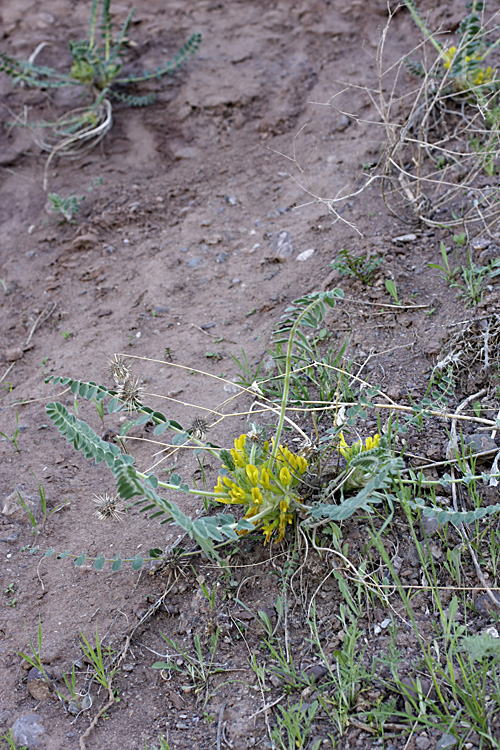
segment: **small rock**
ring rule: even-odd
[[[424,338],[423,343],[423,353],[429,356],[438,355],[441,350],[442,344],[438,341],[431,338]]]
[[[79,236],[74,239],[71,244],[71,249],[76,250],[80,250],[88,248],[93,246],[97,243],[98,239],[97,235],[92,233],[88,233]]]
[[[488,594],[483,594],[477,597],[474,602],[474,606],[478,614],[488,617],[494,614],[498,614],[500,610],[500,592],[491,592],[496,601],[498,601],[499,607],[496,607],[490,598]]]
[[[170,311],[170,307],[169,306],[161,305],[157,305],[153,307],[153,314],[156,316],[161,316],[166,314]]]
[[[312,679],[317,682],[323,677],[327,674],[327,669],[325,665],[321,664],[315,664],[304,670],[304,674],[307,678]]]
[[[477,237],[472,240],[471,245],[474,250],[479,252],[483,251],[489,247],[492,241],[485,237]]]
[[[425,536],[432,537],[436,535],[440,529],[440,525],[435,516],[421,516],[421,526]]]
[[[301,262],[308,260],[315,252],[315,248],[311,248],[304,251],[297,256],[296,260],[300,262]]]
[[[229,393],[238,393],[242,392],[242,388],[238,386],[235,384],[230,383],[226,383],[223,387],[224,391],[228,392]]]
[[[22,358],[24,353],[22,347],[14,347],[3,350],[3,358],[8,362],[14,362]]]
[[[53,678],[47,671],[45,674],[34,666],[29,671],[27,677],[27,689],[30,694],[35,700],[40,701],[45,700],[50,697],[52,693],[50,683],[47,681]]]
[[[216,257],[216,262],[221,264],[227,261],[228,257],[228,253],[226,252],[220,252]]]
[[[290,233],[284,229],[271,237],[270,244],[272,248],[273,248],[278,259],[285,260],[292,255],[293,251]]]
[[[426,750],[430,747],[431,743],[430,739],[426,736],[424,735],[420,735],[416,740],[415,742],[416,746],[419,750]]]
[[[262,606],[259,611],[264,613],[270,619],[274,617],[276,617],[276,611],[274,607],[272,607]]]
[[[447,734],[443,734],[436,744],[436,750],[446,750],[453,747],[457,744],[458,740],[453,735]]]
[[[500,257],[500,246],[496,244],[492,244],[480,252],[478,260],[480,264],[485,264],[494,259]]]
[[[19,485],[5,498],[2,509],[2,513],[17,522],[29,522],[29,516],[26,510],[20,506],[18,491],[20,495],[22,491],[22,486]],[[32,513],[35,515],[38,509],[39,501],[38,499],[38,504],[32,496],[22,495],[23,499]]]
[[[187,264],[188,267],[193,268],[197,267],[202,261],[202,259],[198,257],[196,257],[191,259],[190,259]]]
[[[433,699],[436,695],[435,690],[430,680],[423,678],[419,678],[419,686],[416,680],[408,676],[401,678],[401,683],[405,685],[409,694],[415,697],[421,696]]]
[[[15,721],[11,728],[11,737],[15,744],[21,747],[26,745],[26,750],[35,750],[40,747],[40,737],[45,731],[45,727],[40,723],[38,714],[31,713],[20,717]]]
[[[417,240],[417,236],[413,233],[409,233],[407,234],[392,238],[392,242],[395,243],[404,243],[413,242]]]
[[[34,18],[34,22],[35,28],[42,30],[47,29],[54,26],[55,20],[54,16],[50,13],[43,11],[38,12]]]
[[[498,447],[494,440],[484,433],[476,433],[469,435],[464,436],[464,443],[471,447],[472,452],[477,452],[494,451],[498,450]]]
[[[236,617],[240,620],[246,621],[250,621],[254,619],[254,615],[246,610],[242,610],[236,614]]]
[[[334,127],[335,131],[339,132],[343,132],[349,125],[351,121],[350,120],[348,116],[344,114],[342,114],[337,120]]]

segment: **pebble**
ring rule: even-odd
[[[191,259],[190,259],[187,264],[188,267],[193,268],[197,267],[202,261],[202,259],[198,257],[196,257]]]
[[[426,537],[430,537],[435,536],[438,532],[440,528],[440,525],[435,516],[421,516],[421,526]]]
[[[453,747],[457,744],[458,740],[453,735],[447,734],[443,734],[436,744],[436,750],[446,750]]]
[[[228,392],[229,393],[239,393],[243,390],[241,388],[236,385],[231,383],[226,383],[223,387],[224,391]]]
[[[427,696],[431,699],[435,698],[436,692],[429,679],[424,678],[420,678],[420,690],[415,680],[408,676],[401,678],[401,683],[404,684],[409,694],[415,697],[420,695]]]
[[[478,614],[484,616],[490,616],[493,614],[497,615],[499,611],[491,600],[488,594],[482,594],[476,598],[474,602],[474,606]],[[494,598],[498,601],[500,606],[500,593],[496,592],[492,592]]]
[[[410,233],[403,235],[392,238],[392,242],[395,243],[404,243],[413,242],[417,240],[417,236],[413,233]]]
[[[273,248],[277,257],[281,259],[285,259],[291,256],[293,252],[291,237],[290,232],[283,230],[272,236],[270,242],[271,247]]]
[[[430,747],[431,743],[430,739],[426,736],[424,735],[420,735],[416,740],[415,742],[416,746],[419,750],[426,750]]]
[[[334,127],[335,131],[339,132],[343,132],[349,125],[351,121],[350,121],[349,117],[344,114],[342,114],[337,120]]]
[[[160,316],[165,314],[169,312],[170,311],[170,307],[169,306],[161,305],[157,305],[153,308],[153,312],[155,316]]]
[[[27,689],[30,694],[35,700],[40,701],[45,700],[51,696],[51,690],[50,685],[42,672],[34,666],[29,671],[27,677]],[[51,679],[51,675],[47,672],[46,673],[47,678]]]
[[[308,260],[315,252],[315,248],[311,248],[304,251],[297,256],[296,260],[300,262],[301,262]]]
[[[304,670],[304,673],[307,678],[312,679],[317,682],[323,677],[327,674],[327,668],[322,664],[314,664]]]
[[[97,243],[98,239],[97,235],[93,233],[88,233],[79,236],[74,239],[71,244],[71,249],[76,250],[80,250],[92,247]]]
[[[477,237],[472,240],[471,244],[474,250],[481,252],[490,246],[491,242],[488,238],[484,237]]]
[[[26,750],[35,750],[40,747],[40,737],[45,731],[45,727],[40,723],[38,714],[31,713],[20,717],[15,721],[11,728],[11,737],[15,744],[21,747],[26,745]]]
[[[22,358],[24,353],[22,347],[14,347],[3,350],[3,358],[8,362],[14,362]]]
[[[498,450],[498,446],[493,439],[483,433],[475,433],[470,435],[466,435],[464,438],[464,443],[472,448],[473,452],[482,452],[491,450],[492,451]]]
[[[228,258],[228,253],[226,252],[220,252],[216,257],[216,262],[221,264],[222,263],[226,262]]]

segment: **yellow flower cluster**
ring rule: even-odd
[[[273,463],[269,442],[265,441],[261,447],[253,443],[248,448],[245,433],[234,440],[234,448],[230,450],[233,466],[223,465],[224,473],[219,476],[217,484],[214,489],[218,503],[246,505],[245,518],[252,521],[253,525],[262,529],[267,544],[276,530],[277,542],[283,539],[287,525],[293,522],[295,510],[300,500],[294,488],[300,483],[301,477],[307,470],[307,462],[304,457],[293,453],[286,447],[280,445]]]
[[[367,437],[364,442],[361,439],[350,446],[346,443],[344,436],[340,432],[340,441],[338,449],[341,454],[347,461],[347,468],[348,476],[343,486],[345,491],[361,488],[365,486],[371,478],[371,474],[362,468],[352,466],[351,461],[357,456],[373,449],[379,447],[381,438],[378,433],[373,436]]]
[[[364,444],[362,439],[356,442],[352,446],[348,446],[342,433],[340,433],[340,439],[339,450],[342,456],[348,461],[354,456],[364,451],[367,451],[379,446],[380,440],[380,436],[378,433],[371,437],[366,438]]]
[[[475,68],[471,77],[467,76],[467,77],[473,85],[478,85],[490,83],[495,79],[496,71],[489,66],[486,68]],[[452,46],[441,53],[443,61],[443,64],[446,70],[450,69],[457,51],[456,46]],[[478,55],[474,57],[466,56],[465,61],[467,64],[473,60],[479,62],[482,58]]]

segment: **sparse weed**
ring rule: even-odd
[[[393,300],[396,305],[400,305],[401,303],[398,296],[397,288],[396,284],[393,279],[386,279],[385,283],[385,287],[387,291]]]
[[[275,715],[277,726],[272,730],[271,735],[272,740],[277,743],[277,746],[283,750],[296,750],[308,747],[308,740],[312,724],[315,718],[319,708],[319,702],[316,700],[309,705],[303,705],[302,699],[295,705],[290,704],[286,709],[283,705],[278,705],[278,711]]]
[[[174,57],[155,70],[129,75],[122,74],[122,59],[126,50],[134,9],[129,12],[118,33],[114,33],[110,8],[111,0],[92,0],[90,15],[89,33],[87,39],[69,42],[72,64],[67,73],[34,62],[34,56],[27,61],[19,60],[4,52],[0,54],[0,69],[12,78],[14,83],[23,83],[30,87],[53,89],[76,86],[84,89],[90,96],[91,102],[85,106],[68,113],[56,122],[43,125],[44,135],[39,141],[40,146],[51,153],[46,168],[55,155],[67,155],[73,157],[87,152],[103,138],[112,126],[112,108],[109,99],[113,98],[133,106],[145,106],[153,101],[155,95],[135,96],[123,93],[118,87],[156,79],[172,72],[197,50],[201,42],[201,34],[193,34]],[[46,45],[41,45],[38,52]]]
[[[34,479],[37,483],[42,521],[40,526],[39,524],[36,511],[32,510],[28,502],[22,496],[18,489],[16,492],[18,504],[27,512],[33,535],[37,535],[43,533],[46,529],[48,521],[52,515],[60,511],[70,503],[70,498],[49,511],[45,489],[42,483],[38,482],[37,477],[33,474]]]
[[[0,735],[0,746],[3,750],[4,746],[8,750],[27,750],[29,746],[25,745],[21,746],[17,745],[12,736],[12,731],[11,729],[5,734]]]
[[[55,193],[49,193],[48,197],[51,203],[51,211],[62,218],[60,222],[71,222],[79,212],[80,208],[80,203],[85,200],[85,196],[78,196],[73,194],[67,197],[64,197]]]
[[[370,286],[373,282],[375,273],[383,262],[382,257],[366,253],[360,256],[356,256],[346,249],[341,249],[337,258],[330,266],[341,274],[356,278],[363,284]]]
[[[214,675],[226,672],[225,667],[214,663],[220,632],[218,628],[211,636],[208,648],[208,659],[205,658],[199,635],[195,633],[194,640],[194,655],[190,654],[187,649],[179,645],[172,639],[161,633],[162,637],[173,651],[173,655],[168,662],[158,661],[153,664],[153,669],[164,670],[168,673],[174,672],[187,676],[189,680],[189,684],[182,687],[187,692],[193,691],[199,697],[204,692],[203,708],[205,707],[210,695],[209,688],[211,679]]]
[[[16,424],[14,431],[10,438],[6,433],[0,431],[0,435],[6,440],[12,444],[17,453],[20,453],[20,449],[18,445],[19,427],[19,415],[17,411],[15,416]]]
[[[429,268],[433,268],[442,271],[441,275],[443,279],[449,283],[453,283],[456,277],[460,270],[460,266],[451,267],[449,262],[448,253],[443,240],[440,244],[440,249],[441,255],[443,259],[443,265],[435,264],[429,264]]]

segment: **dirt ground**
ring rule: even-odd
[[[473,315],[427,264],[439,262],[439,241],[450,242],[450,233],[400,221],[386,211],[377,184],[341,204],[337,220],[320,199],[348,193],[378,156],[385,134],[367,121],[377,118],[364,87],[377,87],[375,51],[387,18],[386,1],[295,0],[260,2],[201,0],[196,3],[149,0],[139,5],[132,28],[131,68],[155,68],[197,30],[204,36],[200,50],[175,74],[140,87],[140,93],[157,90],[156,103],[138,110],[116,103],[112,129],[98,147],[79,161],[54,160],[48,171],[48,192],[86,196],[73,223],[57,223],[42,186],[46,158],[27,129],[8,125],[27,107],[31,121],[67,105],[65,95],[12,87],[8,76],[1,75],[0,218],[1,433],[17,439],[0,441],[1,462],[0,729],[4,733],[22,716],[35,713],[45,730],[39,739],[39,748],[73,750],[108,694],[91,684],[92,706],[74,716],[53,695],[40,702],[29,694],[21,656],[42,626],[42,661],[56,678],[75,665],[84,674],[80,633],[117,651],[150,607],[161,599],[157,609],[135,632],[114,683],[117,701],[84,740],[88,748],[134,750],[154,745],[162,733],[172,748],[271,747],[266,729],[263,698],[247,660],[259,651],[262,633],[253,612],[268,611],[274,623],[287,546],[244,542],[232,559],[230,577],[202,559],[151,575],[125,564],[119,572],[101,571],[28,551],[35,544],[58,553],[132,557],[151,548],[165,549],[177,541],[178,529],[149,520],[134,507],[120,520],[101,522],[95,515],[94,494],[114,493],[112,478],[102,466],[92,466],[60,437],[45,413],[46,402],[59,399],[73,409],[73,394],[45,382],[47,375],[64,375],[112,385],[106,363],[116,352],[150,359],[133,361],[134,374],[143,379],[152,404],[186,426],[232,397],[222,410],[246,412],[253,400],[234,386],[242,347],[253,371],[264,358],[275,325],[293,299],[313,291],[342,287],[345,297],[326,320],[332,342],[349,341],[346,353],[361,374],[400,404],[423,396],[449,325]],[[26,60],[40,42],[48,42],[37,61],[62,68],[69,63],[68,41],[86,35],[89,2],[18,0],[1,7],[1,49]],[[205,650],[216,625],[221,629],[216,660],[222,672],[211,679],[208,699],[185,686],[185,677],[174,672],[167,681],[151,665],[169,651],[161,632],[191,652],[196,634]],[[312,562],[298,593],[290,590],[288,622],[295,661],[304,669],[312,665],[303,602],[326,575],[323,562]],[[384,259],[373,287],[339,275],[330,265],[342,248],[379,254]],[[323,585],[317,612],[330,653],[340,643],[339,591],[332,577]],[[419,38],[408,13],[402,10],[391,21],[387,64],[397,61]],[[375,738],[361,725],[351,724],[338,739],[338,747],[425,747],[395,733],[387,741]],[[12,509],[17,489],[41,519],[38,483],[44,486],[49,510],[57,508],[35,541],[26,512]],[[249,426],[242,415],[217,424],[209,439],[227,446]],[[442,460],[447,426],[436,421],[425,434],[425,455],[431,460]],[[353,556],[362,555],[368,540],[368,527],[354,519],[343,526]],[[120,428],[120,415],[107,416],[104,428],[93,405],[79,402],[80,412],[102,436]],[[456,1],[431,9],[431,21],[454,27],[463,9]],[[373,627],[386,613],[377,610],[374,622],[364,622],[367,650],[384,650],[388,636]],[[500,312],[498,288],[493,285],[473,314]],[[201,479],[195,461],[179,453],[174,467],[187,478]],[[383,284],[392,277],[404,306],[395,313]],[[357,85],[340,100],[351,117],[326,104],[348,83]],[[318,719],[312,738],[329,748],[328,726]],[[277,678],[264,698],[269,705],[283,693],[283,686]],[[117,23],[123,22],[129,6],[115,1],[112,10]],[[420,611],[422,633],[433,626],[423,599]],[[403,559],[409,547],[395,525],[393,534]],[[190,516],[205,511],[191,499],[180,501]],[[144,467],[150,452],[141,442],[134,453]],[[216,591],[213,612],[199,582]],[[393,238],[410,233],[414,238],[400,243]],[[490,621],[486,613],[476,628]]]

